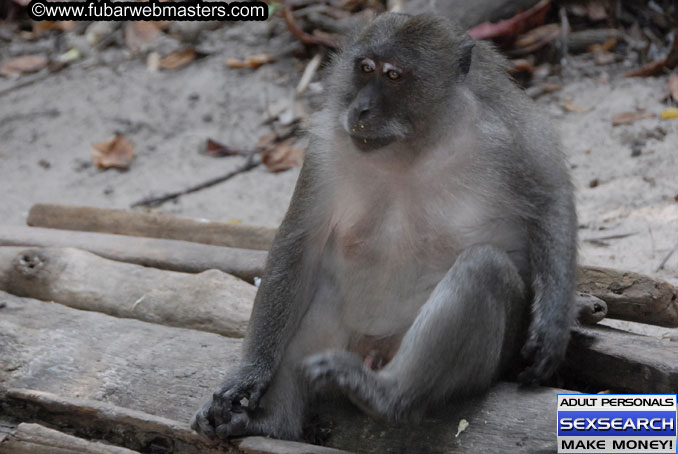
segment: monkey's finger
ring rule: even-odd
[[[247,428],[249,420],[246,413],[233,413],[230,423],[219,425],[216,429],[216,433],[217,437],[223,440],[227,440],[230,437],[235,437],[242,436],[247,434]]]
[[[208,417],[208,411],[203,407],[193,416],[190,422],[190,427],[197,432],[210,438],[211,439],[215,439],[215,433],[214,429],[211,424]]]
[[[260,401],[262,397],[266,391],[266,387],[262,386],[257,386],[252,392],[249,399],[248,406],[248,410],[255,410],[259,407]]]

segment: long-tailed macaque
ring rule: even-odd
[[[576,220],[572,187],[557,136],[547,119],[506,75],[504,60],[484,42],[476,42],[453,24],[436,17],[381,14],[332,60],[325,107],[315,118],[311,142],[289,209],[272,247],[256,299],[239,367],[194,416],[192,428],[218,439],[259,433],[289,440],[300,437],[308,395],[320,387],[340,390],[367,412],[393,420],[417,420],[431,407],[456,394],[485,390],[502,372],[520,367],[520,380],[533,383],[551,375],[563,358],[574,319],[573,304],[576,252]]]

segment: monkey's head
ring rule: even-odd
[[[426,138],[429,131],[436,131],[433,126],[441,108],[452,103],[454,94],[470,70],[474,41],[460,29],[444,19],[426,16],[413,16],[389,13],[380,15],[362,30],[352,42],[335,59],[330,86],[330,102],[338,116],[337,121],[359,149],[365,151],[377,149],[397,141],[404,141],[415,137],[420,141]]]

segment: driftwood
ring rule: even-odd
[[[0,399],[0,413],[29,421],[53,424],[77,436],[100,439],[143,452],[153,452],[153,446],[165,446],[167,452],[208,452],[206,446],[194,444],[201,439],[185,427],[192,414],[236,363],[241,342],[209,333],[157,325],[130,319],[120,319],[94,312],[81,311],[64,306],[0,293],[0,301],[6,304],[0,311],[0,346],[5,364],[0,369],[0,388],[27,388],[56,394],[70,402],[73,398],[95,400],[177,422],[168,429],[161,429],[156,417],[140,431],[122,424],[138,425],[130,415],[117,417],[108,407],[98,412],[47,403],[27,405],[27,401],[39,401],[42,397],[28,398],[14,392]],[[555,421],[555,390],[543,388],[532,391],[521,391],[515,385],[504,384],[487,395],[457,407],[439,419],[428,420],[420,429],[391,427],[371,420],[351,407],[323,405],[323,413],[334,423],[330,443],[335,448],[365,452],[383,452],[401,447],[405,438],[418,444],[411,452],[466,452],[504,443],[508,436],[513,441],[525,440],[516,452],[540,449],[546,444],[553,446]],[[466,418],[472,425],[458,438],[454,438],[460,418]],[[393,433],[395,438],[374,436],[383,431]],[[486,439],[491,432],[496,439]]]
[[[608,306],[608,317],[657,325],[667,327],[678,327],[678,288],[666,282],[653,279],[647,276],[636,273],[596,267],[580,267],[577,286],[579,291],[593,295],[605,301]]]
[[[214,268],[237,276],[251,282],[255,276],[262,276],[266,253],[262,251],[204,245],[186,241],[133,237],[100,233],[62,231],[53,229],[10,227],[4,227],[0,232],[0,246],[78,247],[110,259],[171,270],[196,273]],[[678,327],[678,289],[668,283],[635,273],[594,267],[580,266],[579,291],[599,298],[607,303],[609,317],[669,327]],[[239,243],[243,237],[234,236],[229,239],[235,246],[246,247],[249,240]],[[88,209],[91,217],[96,218],[97,209]],[[269,230],[268,237],[272,237],[274,232]],[[242,226],[246,231],[250,227]],[[98,225],[105,225],[103,221]]]
[[[24,418],[31,419],[38,417],[53,424],[68,427],[78,433],[88,436],[95,435],[126,444],[154,448],[149,452],[196,453],[215,454],[229,452],[241,452],[247,454],[341,454],[345,451],[299,443],[256,437],[248,437],[236,440],[230,445],[209,441],[195,433],[186,425],[167,419],[113,405],[92,400],[69,398],[50,393],[26,389],[9,389],[0,396],[10,410]],[[119,454],[136,452],[121,448]],[[119,451],[101,451],[102,454],[113,454]],[[19,429],[23,426],[39,426],[35,424],[20,424]],[[4,452],[0,444],[0,454]],[[88,450],[81,454],[89,454]]]
[[[54,393],[62,397],[96,400],[175,421],[184,428],[193,412],[236,363],[241,341],[199,331],[170,327],[73,309],[62,305],[18,297],[0,292],[0,349],[4,363],[0,370],[0,388],[25,388]],[[412,447],[411,452],[496,452],[499,446],[514,453],[553,448],[555,441],[555,389],[522,390],[511,384],[499,384],[490,393],[473,400],[451,405],[448,411],[426,420],[422,426],[390,426],[373,420],[353,409],[334,404],[321,406],[323,413],[332,423],[329,445],[336,448],[364,453],[377,453]],[[678,344],[597,327],[584,331],[593,338],[592,343],[576,342],[569,352],[567,372],[587,379],[605,389],[621,389],[639,392],[665,392],[678,388]],[[78,436],[100,439],[143,452],[153,451],[152,446],[167,446],[166,452],[207,452],[204,446],[198,448],[172,434],[185,432],[170,430],[167,436],[161,434],[133,437],[113,423],[102,422],[86,424],[86,420],[93,417],[91,411],[71,412],[59,407],[44,406],[30,411],[21,399],[0,397],[0,413],[32,421],[58,425]],[[454,437],[460,418],[470,421],[470,426],[458,438]]]
[[[90,441],[79,438],[36,424],[22,423],[10,434],[4,442],[0,443],[0,454],[134,454],[139,452],[123,448]]]
[[[66,248],[25,249],[13,247],[0,247],[0,289],[16,295],[57,302],[79,309],[97,311],[120,317],[133,318],[173,326],[209,331],[231,337],[243,337],[246,329],[256,291],[255,287],[218,270],[210,270],[197,274],[179,273],[108,260],[82,250]]]
[[[181,273],[108,260],[88,252],[70,248],[40,248],[0,247],[0,289],[15,295],[56,302],[78,309],[96,311],[119,317],[131,318],[173,326],[203,330],[231,337],[244,337],[256,291],[255,287],[218,270],[210,270],[197,274]],[[576,299],[579,322],[593,324],[603,319],[607,311],[605,302],[590,295],[579,294]]]
[[[577,292],[575,299],[577,319],[581,323],[589,325],[599,323],[607,314],[607,304],[602,300],[592,295]]]
[[[678,343],[653,337],[638,335],[602,326],[587,328],[581,328],[574,335],[567,353],[564,374],[576,378],[577,382],[619,392],[642,393],[675,393],[678,388]]]
[[[28,226],[88,232],[108,233],[124,235],[189,241],[220,246],[260,250],[268,250],[273,240],[276,229],[202,220],[182,218],[156,213],[148,213],[87,207],[45,204],[35,204],[30,210],[27,220]]]
[[[207,245],[184,241],[163,239],[134,237],[101,233],[79,232],[39,228],[3,226],[0,229],[0,246],[51,247],[73,247],[86,250],[100,256],[114,260],[169,270],[196,273],[211,269],[217,269],[236,276],[251,283],[254,277],[262,275],[267,252],[261,251]]]

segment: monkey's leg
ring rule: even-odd
[[[299,439],[302,432],[302,426],[309,394],[308,384],[301,370],[302,360],[310,355],[333,348],[345,348],[348,343],[348,330],[338,322],[339,318],[335,311],[339,306],[336,302],[336,292],[328,286],[316,294],[295,335],[287,346],[284,355],[268,389],[262,398],[259,407],[255,410],[239,409],[242,411],[232,411],[230,421],[217,427],[217,436],[222,439],[247,435],[266,435],[282,439]]]
[[[416,418],[422,415],[430,405],[456,392],[477,390],[488,387],[499,371],[502,358],[515,351],[516,321],[526,304],[524,285],[516,268],[506,253],[490,245],[478,245],[465,250],[442,280],[437,285],[412,325],[406,333],[396,354],[389,364],[377,373],[366,367],[359,356],[352,353],[335,351],[315,355],[305,361],[305,372],[312,383],[330,383],[339,386],[353,401],[379,415],[392,419]]]

